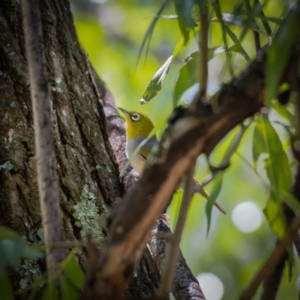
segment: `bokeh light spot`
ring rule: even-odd
[[[232,220],[237,229],[243,232],[249,233],[254,231],[261,225],[262,221],[262,213],[260,208],[255,202],[251,201],[247,201],[237,205],[234,209],[232,213]]]
[[[224,291],[224,287],[222,282],[217,276],[212,273],[202,273],[197,276],[197,279],[203,292],[206,299],[211,300],[219,300],[222,298]]]

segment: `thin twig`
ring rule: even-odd
[[[171,291],[176,268],[178,259],[180,254],[180,250],[179,246],[184,227],[186,220],[188,210],[193,194],[193,177],[195,165],[193,164],[187,172],[185,177],[184,192],[177,222],[173,237],[169,241],[166,251],[166,261],[163,272],[161,288],[160,289],[160,295],[163,299],[167,297]]]
[[[39,0],[21,0],[22,8],[26,48],[29,70],[31,96],[34,120],[35,146],[35,151],[37,166],[37,178],[43,227],[45,235],[46,244],[53,244],[64,240],[63,229],[61,217],[58,186],[56,172],[56,166],[53,142],[53,137],[50,102],[49,95],[47,69],[43,40],[43,35],[41,18],[39,6]],[[48,269],[64,260],[64,249],[53,249],[47,251],[46,259]]]
[[[205,97],[206,95],[207,88],[208,74],[208,33],[209,25],[208,18],[207,14],[201,13],[200,12],[201,31],[200,29],[199,33],[200,65],[200,76],[199,80],[200,86],[200,98]]]
[[[194,98],[194,99],[190,107],[192,111],[196,110],[198,102],[199,100],[200,102],[202,98],[206,96],[207,87],[208,75],[208,32],[209,26],[208,17],[206,13],[202,12],[200,12],[200,22],[201,28],[199,31],[199,46],[198,44],[199,50],[199,85],[200,87],[199,92],[199,96]]]
[[[69,241],[65,242],[59,242],[48,245],[30,245],[30,249],[31,248],[38,250],[43,251],[50,249],[65,248],[82,247],[87,247],[87,243],[82,241]]]
[[[200,191],[214,179],[218,174],[226,169],[230,164],[230,160],[233,155],[237,150],[244,134],[251,124],[253,120],[253,118],[249,118],[249,120],[246,124],[242,124],[241,128],[240,130],[231,144],[220,165],[218,168],[214,168],[214,171],[200,184],[195,186],[195,192]]]
[[[274,269],[280,259],[285,252],[288,245],[293,242],[295,238],[298,234],[298,231],[300,227],[300,216],[296,216],[292,222],[290,227],[285,236],[281,241],[279,241],[269,258],[264,265],[247,289],[239,299],[242,300],[247,300],[252,298],[255,294],[259,286],[263,280],[269,276]]]

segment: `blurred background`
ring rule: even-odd
[[[205,211],[206,200],[198,196],[194,196],[190,209],[181,244],[182,252],[194,274],[200,282],[207,300],[230,299],[237,299],[267,258],[274,247],[276,239],[262,213],[268,198],[268,183],[263,166],[263,159],[259,159],[257,170],[253,169],[252,154],[253,123],[246,132],[237,153],[233,156],[230,166],[223,174],[222,188],[217,201],[228,214],[224,216],[214,207],[209,233],[207,235],[207,221]],[[147,104],[141,105],[139,101],[154,74],[172,54],[181,37],[177,20],[171,17],[176,15],[173,5],[168,5],[163,14],[170,17],[159,19],[151,39],[148,54],[144,51],[138,64],[139,49],[150,24],[162,4],[162,1],[138,0],[79,0],[71,0],[74,19],[80,41],[98,74],[105,82],[115,98],[117,106],[146,113],[153,121],[157,129],[157,136],[161,135],[167,119],[174,106],[174,89],[179,71],[184,64],[183,59],[198,48],[196,39],[191,40],[188,46],[183,48],[176,57],[163,84],[161,92]],[[213,94],[229,79],[225,67],[225,53],[221,51],[209,63],[209,76],[208,93]],[[300,267],[295,253],[295,268],[290,282],[286,271],[277,299],[281,300],[297,299]],[[219,164],[238,129],[234,129],[212,153],[210,160],[213,165]],[[278,18],[282,16],[286,1],[267,1],[264,10],[266,15]],[[209,35],[210,47],[222,47],[222,34],[220,24],[211,22]],[[178,190],[168,211],[171,225],[174,229],[183,191]],[[272,111],[270,117],[288,154],[290,145],[284,130],[276,123],[285,121]],[[205,158],[199,157],[197,164],[196,176],[201,182],[211,173]],[[242,44],[251,58],[255,57],[255,50],[252,32],[248,32],[243,40]],[[247,61],[237,53],[232,62],[234,71],[237,75],[247,65]],[[180,103],[188,104],[197,90],[197,84],[181,95]],[[220,1],[222,12],[232,12],[239,1]],[[242,29],[237,26],[231,26],[232,31],[238,34]],[[268,42],[267,38],[260,34],[262,46]],[[207,188],[208,194],[214,185],[213,181]],[[276,24],[270,23],[272,30]]]

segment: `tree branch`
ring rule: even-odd
[[[119,115],[112,96],[103,83],[97,75],[92,66],[90,66],[90,71],[100,96],[108,123],[109,139],[116,157],[120,171],[122,170],[127,161],[125,150],[126,138],[125,136],[124,121]],[[181,254],[180,260],[185,262],[180,264],[180,268],[175,271],[174,286],[179,287],[181,297],[174,293],[175,299],[196,299],[203,300],[204,298],[195,298],[195,295],[202,294],[198,281],[193,276],[189,268]],[[147,269],[151,274],[154,279],[156,276],[149,266],[152,265],[152,261],[153,259],[156,266],[154,267],[159,270],[155,271],[161,273],[163,269],[163,265],[158,260],[158,256],[153,255],[153,249],[151,249],[151,256],[148,252],[147,247],[143,254],[142,262],[140,263],[141,267],[136,266],[138,274],[140,277],[142,272],[139,272],[139,268],[142,271]],[[139,178],[138,174],[130,167],[126,170],[121,179],[127,191]],[[162,237],[166,231],[161,227],[158,228],[156,228],[156,235],[152,240],[160,249],[164,249],[162,253],[162,259],[165,259],[165,246],[166,242]],[[165,224],[169,229],[168,234],[172,235],[169,223],[165,218],[164,220]],[[128,287],[129,291],[132,285],[136,286],[137,284],[134,278],[133,279]],[[100,256],[94,257],[94,261],[98,261]],[[146,263],[148,266],[146,269],[142,265]],[[183,283],[182,278],[187,278]],[[96,269],[93,276],[96,276]],[[143,294],[145,294],[145,289],[144,287]],[[193,288],[189,288],[192,284]],[[148,275],[142,275],[143,276],[150,276]]]
[[[231,158],[238,148],[242,138],[245,132],[252,122],[252,117],[246,125],[242,124],[242,126],[240,130],[237,135],[236,135],[219,167],[215,168],[211,175],[208,176],[204,181],[204,182],[199,185],[195,185],[195,192],[201,190],[207,185],[222,171],[229,167]],[[221,207],[217,206],[221,211],[225,213],[225,212]]]
[[[293,220],[290,227],[285,236],[282,240],[278,242],[275,248],[267,261],[254,279],[253,281],[244,293],[240,298],[240,300],[247,300],[253,297],[262,281],[269,276],[274,269],[285,252],[287,247],[293,242],[295,238],[298,234],[298,231],[300,227],[300,216],[296,216]]]
[[[53,138],[50,103],[49,97],[45,55],[43,43],[42,26],[38,0],[21,0],[22,7],[23,19],[30,80],[30,84],[35,131],[35,154],[37,165],[37,176],[43,227],[45,235],[45,243],[51,245],[64,240],[59,198],[59,194],[57,182],[55,156],[53,146]],[[48,269],[64,260],[64,250],[59,248],[48,248],[46,260]]]
[[[193,161],[202,153],[209,154],[220,140],[233,128],[245,119],[261,109],[263,102],[264,65],[266,54],[266,47],[259,52],[257,57],[243,73],[229,84],[224,86],[221,90],[218,99],[218,107],[214,110],[211,105],[200,102],[197,114],[182,109],[184,117],[174,119],[166,130],[157,150],[150,158],[141,178],[130,190],[125,196],[118,207],[110,229],[108,241],[99,266],[99,276],[112,287],[118,288],[116,297],[122,294],[130,278],[130,274],[134,264],[140,257],[147,241],[148,235],[156,220],[166,207],[183,174],[190,166]],[[127,218],[130,213],[135,218]]]
[[[205,298],[197,280],[193,275],[188,266],[180,250],[179,259],[176,266],[176,270],[174,279],[172,287],[172,293],[176,300],[184,300],[188,299],[199,300],[205,300]],[[157,221],[151,232],[151,236],[149,240],[149,246],[152,255],[157,265],[158,269],[163,270],[163,266],[165,265],[166,256],[167,240],[172,237],[172,231],[167,219],[166,215],[162,215]]]
[[[206,96],[207,85],[208,77],[208,31],[209,25],[208,18],[207,14],[201,12],[200,14],[200,18],[201,28],[199,37],[200,37],[199,41],[200,59],[200,70],[199,68],[200,74],[200,99]]]
[[[173,280],[175,276],[175,272],[180,252],[180,248],[179,247],[187,215],[190,202],[193,196],[193,184],[194,166],[193,164],[187,172],[185,176],[184,192],[181,205],[179,214],[174,234],[170,239],[166,251],[166,261],[164,266],[162,280],[161,284],[160,295],[163,299],[167,297],[172,290]]]

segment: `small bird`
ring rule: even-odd
[[[127,158],[131,158],[131,164],[133,168],[137,173],[142,174],[144,169],[146,160],[151,151],[152,147],[159,142],[155,134],[148,139],[140,149],[138,153],[133,158],[131,156],[137,148],[148,136],[154,127],[152,121],[144,114],[139,112],[133,111],[128,111],[124,109],[119,107],[119,111],[120,110],[124,113],[125,117],[125,121],[126,137],[127,140],[126,145],[126,152]],[[206,199],[208,196],[204,189],[201,190],[196,193],[203,195]],[[216,202],[215,205],[222,213],[227,214]],[[200,183],[194,177],[195,185]]]

